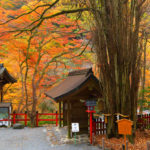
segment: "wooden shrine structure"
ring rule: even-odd
[[[58,85],[51,89],[45,93],[46,95],[47,96],[53,99],[57,102],[59,103],[59,119],[60,117],[59,124],[61,128],[61,120],[63,120],[63,126],[67,125],[68,127],[68,136],[70,139],[71,135],[71,123],[79,123],[80,131],[79,133],[88,133],[88,113],[86,112],[87,108],[85,105],[85,101],[91,99],[91,96],[97,99],[100,97],[102,97],[101,92],[102,89],[99,80],[95,77],[93,73],[92,68],[88,68],[90,69],[86,69],[74,71],[69,73],[67,78]],[[61,118],[61,114],[63,109],[63,118]]]
[[[8,72],[6,68],[5,68],[3,64],[0,64],[0,94],[1,98],[0,103],[0,120],[3,119],[1,120],[6,119],[10,119],[10,115],[12,110],[12,105],[11,103],[7,103],[3,102],[3,94],[4,96],[3,88],[5,85],[6,84],[10,83],[12,84],[18,81],[12,77]],[[6,126],[10,126],[11,124],[11,122],[9,121],[1,121],[0,124],[0,126],[4,125]]]
[[[3,100],[3,88],[5,84],[12,83],[10,84],[17,82],[17,80],[12,77],[8,72],[6,68],[5,68],[3,64],[0,64],[0,89],[1,101],[2,104]]]

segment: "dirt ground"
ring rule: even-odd
[[[146,150],[147,146],[147,141],[149,141],[150,143],[150,130],[141,131],[137,130],[136,135],[135,142],[134,144],[128,143],[128,150]],[[119,139],[115,138],[107,139],[105,135],[98,135],[100,136],[96,136],[96,140],[95,142],[101,145],[102,145],[102,138],[104,138],[105,143],[105,147],[113,150],[122,150],[122,144],[124,144],[124,139],[122,138]]]

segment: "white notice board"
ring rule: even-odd
[[[79,123],[72,123],[72,132],[79,132]]]

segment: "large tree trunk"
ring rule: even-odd
[[[36,91],[37,87],[36,89],[35,78],[35,76],[33,76],[32,83],[32,100],[33,100],[31,113],[30,117],[31,121],[31,126],[34,127],[36,126],[36,112],[37,108],[36,110],[37,102],[37,95]]]
[[[143,40],[141,44],[141,48],[143,51],[143,55],[144,59],[143,57],[142,73],[141,81],[142,85],[142,95],[140,101],[140,113],[141,115],[143,111],[143,107],[145,100],[145,85],[146,71],[146,54],[147,40],[147,36],[146,31],[143,31],[142,34],[142,38]]]
[[[30,117],[31,127],[36,127],[36,112],[33,113],[33,112],[28,116]]]
[[[19,67],[20,69],[21,83],[21,96],[18,106],[18,108],[17,112],[19,113],[23,111],[24,110],[20,107],[23,105],[24,97],[25,99],[24,92],[24,82],[23,69],[22,65],[20,63]],[[19,58],[20,60],[20,56],[19,54]]]
[[[118,136],[117,130],[116,119],[115,113],[120,113],[124,115],[128,115],[130,119],[134,121],[133,134],[134,134],[136,127],[137,96],[138,92],[138,87],[140,75],[140,67],[141,53],[139,49],[138,50],[138,46],[139,38],[138,40],[141,16],[142,12],[141,11],[142,4],[142,0],[136,1],[132,0],[131,2],[127,1],[117,0],[114,1],[110,0],[103,0],[97,1],[89,0],[89,4],[93,14],[95,22],[95,27],[93,33],[95,49],[99,66],[100,77],[103,87],[103,94],[105,102],[105,112],[112,115],[108,118],[107,133],[108,137]]]

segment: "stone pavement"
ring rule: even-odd
[[[40,127],[36,128],[28,128],[20,129],[4,128],[0,128],[0,150],[100,150],[99,148],[94,146],[90,146],[86,144],[82,143],[72,144],[55,144],[51,142],[52,138],[51,140],[52,137],[47,131],[46,127]],[[55,133],[56,136],[59,137],[60,135]],[[67,131],[63,131],[61,132],[65,132]],[[55,132],[55,129],[53,129],[54,131]]]
[[[75,142],[75,138],[69,139],[67,137],[67,127],[60,128],[55,126],[48,126],[47,128],[47,132],[48,138],[51,144],[54,148],[55,149],[56,147],[56,150],[57,150],[58,147],[61,150],[102,150],[96,146],[92,146],[89,142],[89,138],[87,134],[79,135],[76,136],[76,145]]]
[[[50,126],[48,127],[47,128],[47,133],[49,137],[52,144],[55,145],[70,144],[74,144],[75,142],[75,136],[72,137],[74,138],[68,139],[67,136],[67,127],[60,128],[58,127]],[[81,135],[76,135],[76,144],[88,144],[89,142],[89,138],[87,134],[83,134]]]

